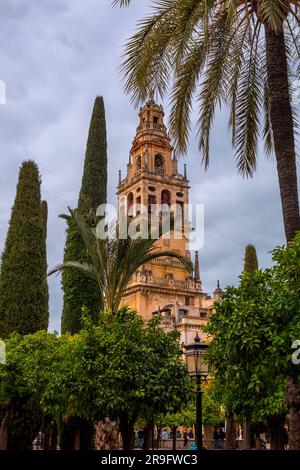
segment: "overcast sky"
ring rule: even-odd
[[[88,128],[95,95],[103,95],[105,101],[108,136],[109,178],[109,200],[114,203],[118,169],[125,171],[130,147],[138,121],[137,112],[123,93],[118,68],[125,40],[135,31],[137,21],[147,10],[148,0],[136,0],[130,9],[112,9],[108,0],[0,0],[0,79],[7,84],[7,105],[0,105],[0,250],[2,251],[15,194],[19,166],[24,159],[33,159],[38,163],[42,178],[42,196],[49,204],[48,251],[48,266],[52,267],[62,261],[65,237],[65,223],[57,216],[76,204],[80,185]],[[211,145],[211,165],[207,172],[202,167],[195,134],[192,138],[186,160],[191,187],[191,203],[205,203],[205,241],[200,260],[202,281],[205,291],[212,293],[219,278],[223,287],[237,282],[242,266],[245,246],[250,242],[256,245],[261,267],[267,266],[271,263],[270,251],[274,246],[285,243],[277,179],[274,161],[266,161],[262,155],[256,176],[251,180],[243,180],[236,172],[227,124],[226,112],[217,114]],[[50,329],[60,330],[62,295],[59,276],[49,279],[50,295]]]

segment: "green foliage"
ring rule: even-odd
[[[209,360],[214,372],[214,388],[227,409],[231,409],[236,415],[243,414],[250,416],[255,420],[265,420],[268,413],[280,415],[287,411],[284,399],[288,376],[292,376],[299,382],[299,368],[293,365],[291,359],[293,341],[300,336],[300,264],[300,232],[286,247],[278,247],[273,252],[274,268],[246,273],[241,276],[239,288],[228,287],[224,293],[222,303],[216,304],[216,310],[206,328],[207,332],[213,336],[208,353]]]
[[[47,267],[46,256],[46,220],[45,203],[41,204],[41,196],[40,189],[41,183],[37,165],[32,161],[25,161],[21,166],[18,180],[16,196],[11,216],[1,264],[0,291],[0,337],[6,337],[14,331],[25,334],[48,328],[48,293],[46,271]]]
[[[213,385],[211,384],[204,388],[202,408],[202,412],[203,414],[202,418],[203,424],[212,425],[216,425],[220,424],[225,421],[225,415],[220,403],[214,393]]]
[[[175,413],[168,413],[164,415],[159,415],[155,421],[161,427],[167,427],[178,426],[190,427],[195,424],[196,414],[195,394],[188,403],[183,403],[180,410]],[[224,422],[225,418],[219,402],[217,400],[213,392],[213,387],[209,385],[203,387],[202,404],[202,421],[204,425],[216,425]]]
[[[44,275],[45,283],[44,281],[45,297],[45,301],[48,309],[49,301],[49,293],[47,279],[47,267],[48,269],[47,260],[47,235],[48,213],[48,206],[47,201],[43,200],[41,204],[41,211],[44,233],[44,250],[43,252],[44,258],[43,262],[44,266]]]
[[[103,98],[98,96],[95,100],[89,131],[87,143],[81,187],[78,202],[78,209],[82,214],[86,214],[92,209],[95,213],[97,208],[100,204],[105,204],[107,199],[107,147],[106,126],[105,111]]]
[[[244,266],[244,272],[246,272],[250,273],[255,271],[259,269],[257,256],[256,249],[254,245],[248,244],[245,251]]]
[[[83,174],[80,192],[78,202],[78,209],[82,215],[88,218],[91,212],[95,214],[99,204],[106,204],[107,194],[107,151],[106,126],[104,104],[102,97],[97,97],[94,104],[87,143]],[[97,317],[101,307],[98,290],[96,284],[87,280],[85,276],[78,272],[68,270],[63,272],[62,277],[62,285],[64,293],[64,300],[62,316],[62,332],[77,333],[81,328],[81,310],[82,306],[86,306],[91,313],[94,322],[97,323]],[[87,259],[85,246],[76,225],[72,219],[68,219],[67,237],[66,241],[64,257],[64,262],[75,260],[84,263]]]

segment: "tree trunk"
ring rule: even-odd
[[[261,433],[257,432],[255,434],[255,449],[258,450],[262,450],[262,446],[260,434]]]
[[[243,419],[243,449],[246,450],[251,450],[252,447],[251,442],[251,421],[249,417],[245,416]]]
[[[81,430],[79,425],[78,425],[75,431],[74,438],[74,450],[80,450],[81,446],[80,444],[81,438]]]
[[[129,419],[128,416],[129,415],[125,415],[120,417],[120,430],[122,439],[123,449],[124,450],[129,451],[127,450],[132,450],[134,446],[134,421]]]
[[[152,419],[151,421],[147,422],[144,439],[143,450],[145,451],[150,449],[151,445],[153,446],[152,442],[151,444],[152,436],[152,429],[154,425],[154,423]]]
[[[284,222],[286,237],[287,241],[291,241],[300,227],[299,205],[298,196],[296,164],[294,130],[290,100],[289,96],[288,77],[288,71],[285,40],[283,30],[276,33],[267,26],[265,27],[266,37],[266,50],[267,62],[268,84],[271,108],[270,116],[274,139],[275,150]],[[294,450],[300,450],[300,424],[299,420],[300,398],[300,387],[295,394],[295,384],[288,388],[287,399],[288,403],[294,402],[295,406],[292,406],[289,410],[289,414],[292,425],[290,432],[290,441]],[[299,397],[297,404],[293,399]],[[294,398],[289,396],[290,393],[294,393]]]
[[[95,434],[94,441],[96,450],[110,450],[118,448],[119,426],[119,422],[110,420],[107,416],[104,420],[100,421],[95,424]]]
[[[161,433],[162,427],[157,427],[157,431],[156,446],[157,449],[160,449],[160,445]]]
[[[8,442],[8,432],[10,421],[11,421],[12,413],[11,409],[9,407],[9,409],[5,411],[4,415],[1,421],[0,430],[0,450],[7,450]]]
[[[232,413],[228,411],[226,418],[226,439],[225,446],[226,450],[232,450],[236,449],[236,440],[234,424],[234,418]]]
[[[177,426],[171,426],[172,436],[172,450],[175,451],[176,451],[177,445],[177,438],[176,434],[177,430]]]
[[[284,430],[285,416],[272,416],[267,419],[267,420],[269,428],[270,438],[270,449],[273,450],[284,450]]]
[[[43,437],[42,450],[43,450],[47,451],[51,449],[51,443],[52,429],[52,425],[48,425],[43,429],[44,439]]]
[[[57,450],[58,440],[58,430],[56,425],[55,423],[52,427],[51,437],[50,444],[50,450]]]
[[[290,99],[288,81],[288,71],[285,40],[283,30],[276,33],[265,25],[266,47],[268,87],[270,101],[270,119],[272,128],[276,158],[284,223],[286,237],[287,241],[292,240],[295,235],[296,231],[300,230],[299,201],[298,198],[297,178],[294,129]]]
[[[288,416],[289,428],[289,450],[300,450],[300,388],[291,378],[289,381],[287,397],[286,400],[289,412]]]
[[[57,450],[58,442],[58,426],[56,422],[48,417],[44,417],[44,422],[42,426],[42,434],[41,449],[46,451],[53,450]]]

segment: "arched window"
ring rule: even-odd
[[[132,192],[130,192],[127,197],[127,210],[128,216],[133,216],[132,210],[133,212],[133,207],[134,197]]]
[[[164,169],[164,159],[162,155],[161,154],[157,154],[156,156],[155,154],[155,171],[162,172]]]
[[[167,204],[169,207],[171,204],[171,195],[169,191],[167,190],[163,190],[161,194],[161,204],[164,205],[162,204]]]
[[[170,211],[171,201],[171,196],[169,191],[167,190],[163,190],[161,194],[161,228],[162,234],[165,234],[171,231],[171,215]],[[170,242],[167,239],[163,241],[166,242]]]
[[[138,156],[136,159],[136,171],[140,171],[141,169],[141,156]]]

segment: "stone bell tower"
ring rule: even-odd
[[[189,183],[184,165],[184,174],[178,173],[177,162],[165,124],[163,107],[155,103],[152,96],[149,100],[140,110],[139,115],[139,122],[130,152],[126,178],[120,180],[117,190],[119,210],[119,214],[123,211],[130,214],[133,220],[142,221],[144,217],[161,216],[165,208],[170,208],[172,214],[172,208],[176,207],[182,215],[181,222],[157,240],[157,248],[164,250],[174,250],[190,259],[189,244],[189,225],[184,207],[189,203]],[[196,251],[195,267],[194,274],[188,273],[180,261],[169,258],[160,258],[142,267],[132,279],[126,291],[123,303],[135,309],[147,320],[159,313],[164,319],[164,325],[166,329],[177,328],[182,332],[182,340],[186,343],[193,340],[196,332],[201,330],[201,326],[206,323],[211,313],[213,301],[202,290],[200,275],[198,254]],[[157,206],[161,212],[157,213]]]

